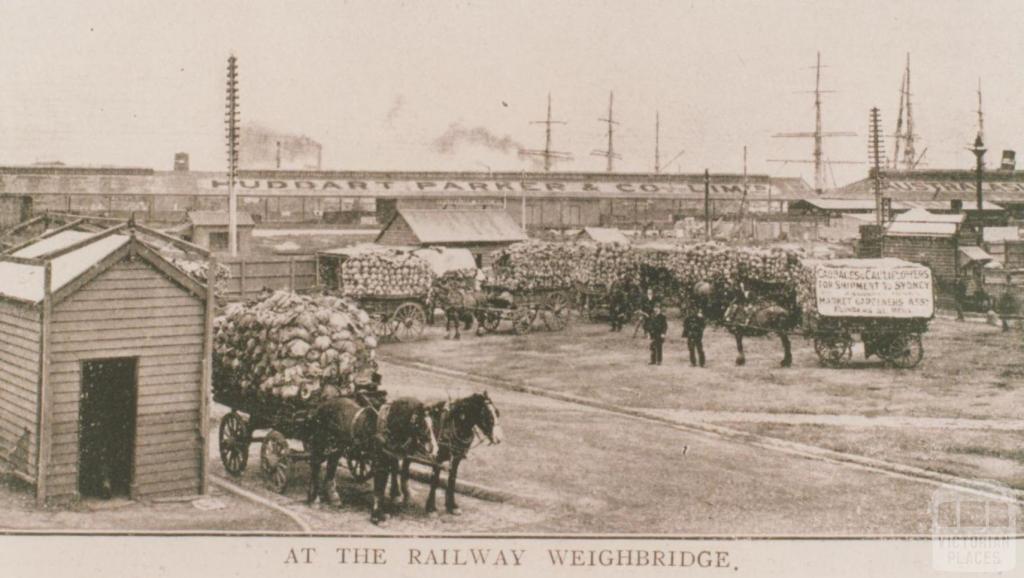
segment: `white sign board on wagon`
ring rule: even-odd
[[[844,259],[818,263],[815,267],[815,283],[818,314],[828,317],[911,318],[931,318],[934,311],[934,297],[931,272],[927,267],[898,259]]]

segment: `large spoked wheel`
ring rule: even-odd
[[[907,334],[895,334],[887,336],[879,353],[882,358],[896,367],[902,369],[910,369],[917,366],[923,357],[923,346],[920,333],[911,333]]]
[[[557,294],[549,300],[548,308],[544,313],[544,322],[546,327],[552,331],[558,331],[562,330],[569,324],[572,307],[569,298],[563,294]]]
[[[391,339],[395,333],[396,327],[387,316],[375,314],[371,316],[371,328],[377,338],[381,340]]]
[[[240,475],[246,468],[251,435],[246,418],[233,411],[222,417],[219,428],[219,448],[221,459],[226,471],[230,474],[236,476]]]
[[[269,487],[278,493],[284,493],[287,487],[289,479],[289,469],[291,461],[291,450],[284,435],[276,431],[270,431],[261,444],[260,459],[261,471]]]
[[[394,327],[393,334],[396,340],[401,341],[409,341],[417,338],[421,335],[426,323],[426,315],[424,309],[419,303],[407,302],[399,306],[395,311],[391,317],[390,322]]]
[[[370,479],[372,475],[371,469],[369,461],[362,456],[346,457],[347,466],[354,480],[358,483],[362,483]]]
[[[516,335],[523,335],[529,333],[535,317],[535,312],[529,308],[524,308],[515,311],[513,318],[513,330]]]
[[[479,312],[480,323],[484,330],[488,332],[496,332],[501,322],[501,314],[494,311],[485,311],[487,310]]]
[[[814,336],[814,345],[815,351],[822,363],[829,367],[838,367],[852,356],[852,339],[848,334],[842,333],[827,333]]]

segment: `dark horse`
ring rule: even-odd
[[[438,450],[432,417],[426,406],[414,398],[404,397],[385,404],[378,409],[368,405],[362,405],[350,398],[340,397],[323,402],[317,409],[304,442],[309,450],[311,471],[307,502],[312,504],[322,492],[325,500],[332,504],[341,503],[334,482],[339,459],[344,455],[369,457],[374,481],[374,493],[370,520],[377,524],[388,519],[383,507],[384,494],[389,476],[398,470],[400,461],[409,455],[420,454],[436,457]],[[321,487],[320,466],[326,460],[327,466],[324,487]]]
[[[439,445],[439,453],[434,461],[429,494],[426,503],[426,512],[431,513],[436,512],[435,497],[440,481],[440,474],[443,464],[450,462],[445,495],[445,507],[448,514],[459,515],[460,511],[455,502],[455,489],[459,465],[467,456],[479,431],[490,444],[497,444],[501,442],[502,432],[499,422],[500,412],[485,391],[450,402],[441,402],[430,406],[430,412],[438,429],[437,437]],[[409,497],[407,484],[411,460],[407,458],[402,462],[401,477],[401,491],[404,503],[408,503]],[[392,482],[392,497],[397,495],[394,476]]]
[[[484,295],[479,292],[454,287],[450,287],[445,290],[438,292],[436,304],[441,307],[444,312],[446,320],[446,332],[445,339],[461,339],[460,325],[464,325],[465,330],[470,330],[476,317],[476,310],[483,303]]]
[[[735,338],[738,354],[735,365],[744,365],[746,361],[743,344],[743,337],[762,337],[773,334],[778,336],[783,345],[784,356],[780,366],[789,368],[792,364],[791,344],[788,333],[798,327],[800,322],[800,313],[795,294],[784,289],[768,286],[757,292],[758,297],[754,298],[751,292],[742,282],[737,290],[718,290],[709,298],[696,298],[706,318],[726,328]]]

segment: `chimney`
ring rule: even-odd
[[[1000,170],[1005,171],[1015,171],[1015,151],[1011,150],[1004,150],[1002,154],[1002,159],[1001,163]]]
[[[960,214],[963,210],[963,200],[959,199],[954,199],[950,201],[950,208],[953,214]]]
[[[180,152],[175,154],[174,159],[174,171],[187,172],[190,170],[189,165],[189,157],[188,153]]]

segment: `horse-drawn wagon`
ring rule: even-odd
[[[569,289],[551,288],[517,289],[498,285],[483,285],[483,297],[475,309],[475,315],[484,331],[496,332],[503,320],[511,321],[513,331],[518,335],[528,334],[532,329],[535,321],[539,318],[550,331],[558,331],[564,329],[568,324],[571,317],[573,298]]]
[[[409,341],[420,337],[427,322],[428,311],[431,307],[431,293],[432,275],[429,263],[408,252],[372,245],[363,245],[320,252],[316,254],[317,285],[346,297],[355,299],[371,316],[375,332],[379,337],[401,341]]]
[[[896,259],[845,259],[804,263],[813,270],[813,284],[808,284],[809,293],[803,296],[804,334],[813,339],[816,354],[823,363],[831,367],[838,367],[852,357],[854,338],[858,336],[863,343],[865,357],[875,355],[893,366],[906,369],[915,367],[922,359],[924,351],[922,337],[934,315],[934,291],[930,269],[924,266]]]

